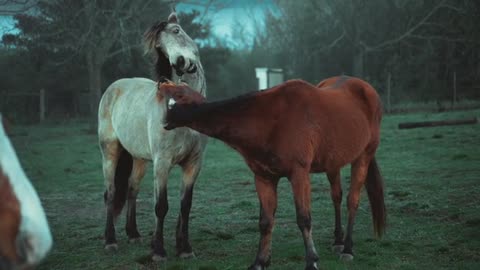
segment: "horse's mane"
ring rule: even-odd
[[[263,92],[257,91],[252,91],[242,95],[232,98],[199,104],[183,105],[175,104],[170,110],[172,113],[167,117],[173,117],[177,120],[190,122],[205,117],[209,118],[209,115],[226,114],[224,113],[230,112],[241,113],[247,111],[254,100]]]
[[[172,68],[170,64],[169,60],[162,51],[161,49],[156,47],[156,43],[158,36],[165,28],[168,23],[164,21],[162,22],[158,22],[148,29],[144,34],[145,49],[147,53],[150,52],[155,51],[156,57],[155,70],[155,74],[158,80],[162,76],[172,80]]]
[[[206,110],[221,111],[239,111],[244,109],[262,92],[258,91],[251,91],[235,97],[205,103],[199,105]]]

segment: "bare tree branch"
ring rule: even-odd
[[[362,45],[366,52],[369,52],[382,49],[392,45],[398,43],[403,40],[414,36],[418,39],[419,35],[414,35],[414,33],[422,27],[432,24],[427,21],[442,8],[446,8],[451,9],[456,11],[460,9],[454,7],[446,4],[447,0],[441,0],[421,19],[415,23],[412,27],[409,28],[404,32],[400,34],[396,37],[392,39],[384,41],[378,44],[374,45],[367,45],[364,41],[360,41],[361,47]]]
[[[9,16],[21,13],[24,13],[30,10],[36,5],[38,0],[0,0],[0,15],[4,15]]]

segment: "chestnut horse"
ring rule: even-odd
[[[6,134],[6,122],[0,114],[0,269],[22,269],[34,266],[40,262],[46,255],[52,246],[52,238],[46,217],[37,194],[34,188],[23,171],[13,148]]]
[[[179,165],[183,168],[183,184],[181,200],[181,207],[176,230],[176,242],[177,256],[188,257],[194,256],[188,237],[188,225],[192,199],[193,186],[200,171],[207,137],[186,127],[169,132],[162,127],[166,110],[163,101],[157,99],[157,82],[143,78],[119,79],[110,85],[102,97],[99,108],[99,119],[98,136],[103,159],[103,171],[106,185],[105,200],[107,212],[105,232],[105,248],[113,250],[118,249],[115,233],[114,221],[127,201],[126,232],[130,241],[136,241],[140,239],[136,221],[136,201],[140,183],[145,173],[147,161],[153,161],[155,192],[156,229],[152,242],[153,255],[152,260],[166,260],[166,252],[164,248],[163,226],[165,216],[168,210],[167,191],[167,181],[172,166]],[[206,87],[204,74],[200,59],[197,45],[180,27],[176,14],[172,12],[166,22],[157,23],[145,33],[145,41],[149,50],[153,51],[157,56],[156,69],[157,76],[165,76],[176,82],[186,82],[198,89],[200,95],[205,95]]]
[[[264,91],[256,92],[228,100],[208,103],[205,98],[185,84],[177,85],[170,82],[162,83],[158,94],[166,97],[166,102],[170,104],[165,124],[165,129],[174,129],[180,127],[188,127],[223,141],[241,154],[249,167],[255,173],[255,183],[260,205],[259,227],[261,236],[257,256],[250,269],[264,269],[270,264],[271,250],[271,236],[277,204],[277,183],[281,177],[288,177],[293,191],[298,225],[303,237],[306,253],[306,269],[317,269],[318,256],[313,243],[311,220],[311,190],[309,173],[326,172],[331,186],[331,196],[335,210],[334,249],[340,251],[341,258],[347,260],[353,259],[352,240],[354,221],[358,206],[361,188],[365,185],[371,205],[374,231],[379,236],[383,235],[386,219],[386,213],[384,204],[383,183],[375,158],[375,154],[380,140],[380,125],[382,114],[382,109],[379,97],[371,85],[357,78],[343,76],[328,79],[319,84],[320,89],[302,80],[292,80]],[[342,194],[340,175],[340,168],[351,163],[351,180],[348,198],[348,222],[346,235],[343,239],[340,209]]]

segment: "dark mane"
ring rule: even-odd
[[[183,122],[181,123],[190,122],[202,118],[209,115],[216,114],[223,114],[230,112],[241,113],[247,111],[255,98],[259,96],[263,91],[252,91],[245,94],[232,98],[222,100],[199,104],[185,105],[181,105],[175,104],[167,113],[167,122],[173,121],[174,122]]]
[[[162,77],[162,76],[167,78],[172,81],[172,68],[170,64],[169,60],[161,50],[160,48],[157,48],[156,51],[157,56],[155,66],[155,72],[156,78],[157,80]]]
[[[155,75],[157,80],[162,76],[172,80],[172,68],[170,64],[169,60],[161,50],[160,48],[156,48],[155,45],[159,34],[164,30],[168,23],[164,21],[162,22],[158,22],[149,29],[144,33],[144,38],[147,51],[155,51],[156,56],[155,71]]]

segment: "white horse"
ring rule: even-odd
[[[126,201],[128,201],[127,211],[126,232],[131,242],[140,238],[136,223],[136,199],[139,189],[139,185],[144,175],[147,161],[153,161],[155,192],[156,229],[152,242],[153,255],[152,259],[157,261],[166,259],[163,238],[163,226],[165,216],[168,210],[167,191],[167,179],[173,166],[180,165],[183,170],[183,183],[180,212],[176,230],[176,245],[177,257],[194,257],[188,237],[188,224],[194,183],[200,171],[207,139],[204,135],[187,128],[168,131],[163,128],[166,109],[163,96],[158,94],[156,82],[143,78],[120,79],[110,85],[104,94],[100,103],[98,136],[103,159],[103,171],[106,185],[105,198],[107,212],[105,234],[105,248],[114,250],[118,248],[115,235],[114,220],[120,213]],[[172,12],[166,22],[157,23],[144,34],[148,50],[155,51],[157,56],[156,71],[158,77],[166,77],[178,83],[186,82],[205,96],[206,92],[206,83],[197,45],[180,27],[176,14]]]
[[[23,171],[13,148],[6,134],[1,113],[0,116],[0,269],[21,269],[33,266],[37,264],[46,256],[52,245],[52,237],[45,214],[37,194],[34,188]]]

